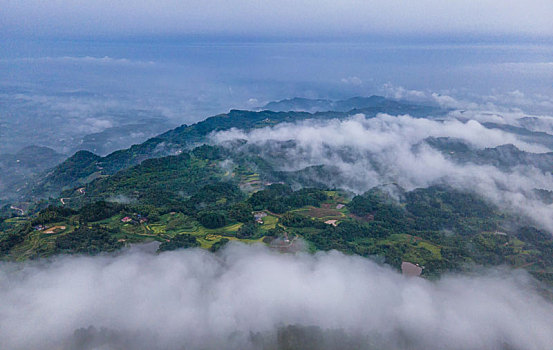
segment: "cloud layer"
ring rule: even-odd
[[[62,257],[50,262],[30,263],[23,266],[4,264],[0,266],[0,346],[7,349],[95,348],[156,349],[260,348],[254,340],[256,334],[275,342],[276,329],[287,325],[316,326],[324,333],[337,329],[344,336],[378,348],[411,349],[543,349],[553,342],[553,305],[538,294],[525,273],[492,271],[470,277],[450,276],[434,282],[416,278],[407,278],[390,269],[363,258],[343,255],[337,252],[310,254],[281,254],[260,246],[247,246],[236,244],[215,255],[201,250],[187,250],[154,255],[135,250],[113,257]]]
[[[422,141],[429,137],[446,137],[464,142],[475,150],[511,144],[524,151],[541,153],[551,151],[545,146],[521,140],[517,135],[500,130],[487,128],[475,119],[490,117],[486,114],[482,115],[475,112],[469,114],[473,119],[463,121],[456,119],[459,112],[455,111],[444,120],[419,119],[408,116],[393,116],[381,114],[374,118],[356,115],[344,120],[313,120],[258,129],[248,132],[235,129],[212,134],[212,142],[219,143],[238,139],[247,140],[249,145],[255,145],[262,156],[274,163],[279,170],[296,171],[310,166],[323,165],[339,169],[339,174],[331,179],[330,188],[335,186],[361,193],[379,184],[396,183],[408,190],[438,184],[448,184],[460,189],[477,192],[501,207],[525,214],[553,233],[553,205],[544,203],[533,197],[534,188],[553,190],[553,176],[531,165],[518,165],[509,170],[500,169],[492,164],[458,163]],[[294,146],[281,148],[280,143],[294,139]]]

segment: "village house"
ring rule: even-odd
[[[256,223],[263,224],[263,217],[265,217],[268,215],[264,212],[257,212],[255,213],[254,214],[254,218]]]

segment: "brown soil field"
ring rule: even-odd
[[[46,234],[51,234],[56,233],[60,231],[64,230],[67,228],[64,226],[56,226],[49,228],[42,232]]]
[[[308,216],[317,218],[330,217],[341,217],[342,215],[339,211],[335,209],[310,207],[309,209],[299,211],[300,214],[303,214]]]

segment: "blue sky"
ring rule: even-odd
[[[156,0],[60,0],[52,1],[30,0],[0,0],[0,32],[5,37],[106,37],[192,35],[289,38],[393,36],[421,38],[428,37],[443,37],[500,38],[505,36],[550,38],[553,34],[553,0],[481,0],[477,1],[457,0],[344,0],[340,1],[318,0],[233,0]]]

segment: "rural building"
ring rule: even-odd
[[[264,212],[258,212],[254,213],[254,218],[256,223],[263,224],[263,220],[262,218],[267,216],[268,215]]]

